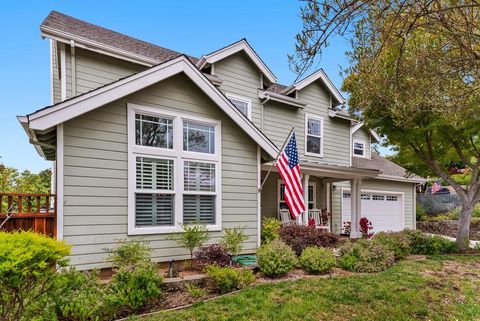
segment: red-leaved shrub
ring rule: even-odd
[[[294,225],[290,226],[286,226],[279,229],[280,239],[292,248],[299,257],[303,250],[308,247],[312,246],[323,247],[331,247],[335,246],[338,241],[338,237],[335,235],[315,228],[311,226],[299,226]]]
[[[359,222],[360,230],[360,231],[362,234],[362,238],[370,238],[375,234],[372,232],[368,232],[373,229],[373,227],[372,222],[367,219],[366,217],[362,217]]]
[[[201,247],[195,252],[194,256],[198,263],[203,266],[214,264],[220,266],[225,266],[229,265],[230,258],[226,250],[222,245],[218,244],[212,244],[210,245],[206,245]]]

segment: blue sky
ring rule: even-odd
[[[294,51],[294,36],[301,28],[300,1],[185,1],[80,1],[0,1],[0,38],[2,42],[0,46],[1,75],[0,80],[0,163],[22,169],[28,169],[36,172],[50,166],[49,162],[45,161],[36,153],[16,119],[16,115],[24,115],[50,104],[49,59],[49,48],[47,40],[42,40],[40,36],[39,25],[52,9],[84,20],[168,48],[198,57],[245,37],[283,84],[290,84],[297,76],[289,70],[287,55]],[[327,73],[336,85],[340,86],[342,81],[339,75],[340,66],[346,65],[345,53],[348,44],[344,39],[338,38],[333,40],[325,52],[320,65]]]

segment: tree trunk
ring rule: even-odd
[[[469,248],[469,235],[471,219],[475,203],[469,201],[465,202],[464,200],[461,210],[458,222],[458,228],[456,242],[458,246],[459,250],[463,252]]]

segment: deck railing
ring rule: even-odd
[[[56,203],[56,195],[52,194],[32,194],[10,193],[0,193],[0,229],[4,231],[31,230],[56,238],[56,222],[57,218]]]

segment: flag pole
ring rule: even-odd
[[[283,151],[293,132],[295,128],[295,126],[293,126],[290,131],[277,156],[270,167],[259,189],[259,191],[261,191],[268,177]]]

